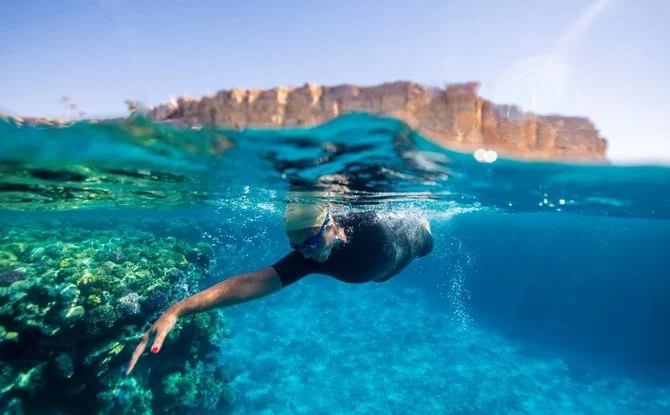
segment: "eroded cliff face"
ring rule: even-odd
[[[478,96],[479,83],[454,84],[442,89],[429,88],[410,82],[396,82],[369,87],[346,85],[332,87],[310,84],[298,88],[280,87],[268,90],[249,90],[241,89],[223,90],[212,96],[195,99],[185,97],[150,109],[150,115],[157,120],[175,120],[191,125],[205,122],[237,128],[248,127],[278,127],[309,126],[319,124],[345,113],[360,111],[399,118],[439,145],[462,151],[472,151],[479,148],[493,149],[502,155],[528,159],[559,159],[604,161],[607,143],[588,119],[579,117],[546,116],[524,113],[514,106],[496,105]]]

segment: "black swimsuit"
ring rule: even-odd
[[[326,261],[321,263],[311,259],[307,259],[298,251],[293,251],[272,265],[278,274],[284,287],[312,273],[327,275],[347,283],[362,283],[370,281],[383,282],[396,275],[414,259],[428,255],[433,250],[433,237],[422,225],[421,220],[417,217],[382,217],[372,210],[364,212],[354,212],[335,217],[336,223],[344,228],[347,236],[347,242],[334,248]]]

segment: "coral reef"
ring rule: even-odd
[[[25,278],[25,274],[22,272],[14,270],[8,270],[0,273],[0,286],[8,286],[15,282],[23,280]]]
[[[83,227],[63,227],[34,223],[28,225],[3,225],[3,234],[0,238],[0,412],[35,414],[53,413],[182,414],[221,410],[232,405],[236,394],[226,385],[232,378],[216,355],[222,340],[230,335],[219,309],[181,319],[166,340],[161,353],[142,358],[130,377],[123,376],[125,366],[144,331],[169,305],[198,291],[214,255],[213,247],[203,242],[192,243],[173,237],[157,237],[148,232],[130,228],[114,232]]]

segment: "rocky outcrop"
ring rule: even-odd
[[[258,127],[309,126],[319,124],[346,113],[360,111],[400,118],[432,141],[445,147],[463,151],[470,151],[480,148],[492,149],[505,156],[529,159],[559,159],[604,161],[607,143],[588,119],[580,117],[544,116],[523,112],[513,105],[497,105],[480,97],[477,93],[480,84],[474,82],[450,85],[444,89],[432,88],[409,82],[395,82],[369,87],[346,85],[329,87],[309,83],[299,88],[281,87],[268,90],[241,89],[223,90],[214,95],[196,99],[183,97],[150,109],[150,115],[157,120],[174,120],[191,125],[209,123],[237,128],[251,126]]]

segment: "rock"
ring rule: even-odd
[[[236,394],[233,388],[227,386],[223,386],[221,390],[221,394],[220,399],[223,404],[223,406],[232,406],[236,403],[237,398]]]
[[[33,249],[30,253],[30,260],[34,262],[35,262],[41,259],[45,254],[45,248],[43,247],[38,247]]]
[[[23,281],[26,277],[25,273],[15,270],[7,270],[9,271],[0,272],[0,286],[9,286],[19,281]]]
[[[9,264],[16,263],[18,259],[17,260],[17,256],[13,253],[8,251],[1,251],[0,249],[0,264]]]
[[[150,109],[149,115],[156,120],[177,122],[192,126],[207,123],[237,128],[252,127],[283,127],[310,126],[322,123],[340,115],[357,111],[398,118],[438,145],[462,151],[472,151],[480,148],[493,149],[504,156],[528,159],[579,159],[593,161],[605,161],[607,142],[587,118],[579,117],[545,116],[525,113],[514,105],[497,105],[476,95],[480,84],[473,82],[449,85],[445,89],[431,88],[410,82],[401,81],[368,87],[361,87],[353,85],[323,86],[309,83],[297,88],[283,86],[265,91],[237,89],[223,90],[212,96],[207,96],[198,100],[186,97]]]
[[[16,332],[5,332],[4,336],[4,340],[10,342],[18,342],[19,338],[19,334]]]
[[[61,298],[66,301],[69,301],[78,298],[80,294],[80,290],[79,289],[75,284],[69,283],[64,286],[60,291]]]
[[[30,288],[34,286],[34,282],[29,280],[19,280],[17,281],[12,283],[8,288],[10,293],[23,293],[27,292]]]
[[[71,357],[68,354],[62,353],[57,355],[53,362],[52,366],[53,373],[55,377],[62,380],[71,378],[74,374],[74,365]]]
[[[84,316],[85,314],[85,309],[81,306],[75,306],[70,308],[63,313],[63,319],[73,321],[78,320]]]

